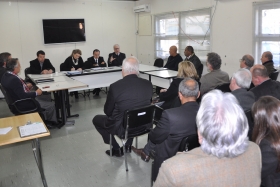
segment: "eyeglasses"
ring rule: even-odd
[[[243,62],[245,60],[241,59],[240,58],[239,62]]]

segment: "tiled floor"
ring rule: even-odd
[[[151,160],[148,164],[144,162],[133,153],[128,154],[128,163],[129,171],[125,172],[124,157],[119,158],[106,156],[105,152],[109,147],[109,145],[105,145],[101,137],[92,124],[92,118],[97,114],[103,114],[103,106],[107,96],[101,92],[99,97],[93,97],[91,93],[90,98],[85,98],[81,97],[77,99],[70,97],[70,101],[72,105],[71,112],[74,114],[78,113],[81,117],[75,118],[76,122],[74,126],[65,126],[60,129],[51,129],[51,137],[41,138],[41,145],[44,169],[47,182],[49,187],[108,187],[112,186],[129,187],[146,187],[150,186]],[[35,161],[31,148],[31,141],[24,142],[0,147],[0,187],[38,187],[43,186],[41,180],[40,174]],[[0,100],[0,118],[12,116],[4,100]],[[147,139],[147,134],[137,139],[139,147],[143,147]]]

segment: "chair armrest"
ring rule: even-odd
[[[11,104],[16,110],[17,112],[21,114],[25,114],[34,112],[38,112],[39,108],[40,110],[40,105],[39,107],[33,98],[28,98],[24,99],[18,100]],[[22,103],[27,101],[31,101],[34,106],[34,108],[32,109],[23,111],[18,108],[18,106],[21,102]]]

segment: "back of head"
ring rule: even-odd
[[[3,67],[5,63],[6,63],[11,55],[11,54],[7,52],[4,52],[0,54],[0,67]]]
[[[124,76],[132,74],[134,74],[138,75],[139,73],[139,62],[137,58],[133,56],[130,56],[123,60],[122,69]]]
[[[243,69],[243,68],[239,70],[235,73],[234,73],[232,78],[236,81],[237,86],[240,86],[238,87],[247,89],[250,87],[252,80],[252,76],[250,71],[246,69]]]
[[[202,137],[201,148],[205,153],[221,158],[225,157],[232,158],[242,154],[245,152],[248,146],[248,140],[247,135],[249,127],[248,126],[248,122],[243,110],[240,106],[236,98],[232,94],[228,93],[223,93],[218,90],[213,90],[203,96],[200,108],[197,115],[196,120],[199,132]]]
[[[246,54],[248,55],[244,55],[242,58],[242,60],[246,61],[245,62],[245,65],[250,68],[254,65],[254,58],[250,55]]]
[[[211,52],[212,53],[208,53],[207,56],[207,62],[212,66],[213,70],[217,70],[220,69],[221,65],[222,62],[220,57],[217,53]]]
[[[16,58],[11,58],[13,59],[9,59],[7,62],[6,66],[6,70],[9,71],[13,72],[16,66],[17,68],[18,64],[18,59]]]
[[[179,87],[179,91],[182,95],[182,96],[186,98],[190,97],[194,97],[196,99],[198,97],[199,91],[199,86],[197,82],[197,81],[194,80],[190,78],[186,78],[180,82]]]
[[[252,75],[253,77],[257,77],[268,78],[269,77],[268,72],[265,66],[261,65],[255,65],[251,68]]]
[[[177,76],[181,78],[185,78],[187,77],[192,78],[197,80],[198,78],[199,80],[199,75],[198,77],[197,72],[192,62],[188,61],[184,61],[180,63],[179,62],[178,69],[178,74]]]

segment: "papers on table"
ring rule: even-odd
[[[81,74],[83,72],[79,71],[68,71],[67,74],[70,75],[74,75]]]
[[[4,135],[8,133],[12,128],[13,127],[7,127],[5,128],[0,128],[0,135]]]
[[[52,78],[43,78],[41,79],[37,79],[34,81],[38,84],[41,83],[50,82],[54,82],[54,79]]]
[[[19,131],[21,137],[23,137],[39,134],[48,132],[47,131],[47,130],[42,122],[36,122],[34,123],[22,126],[20,126],[18,127]]]
[[[91,70],[95,71],[100,70],[104,70],[106,68],[102,67],[98,67],[94,68],[91,68]]]

